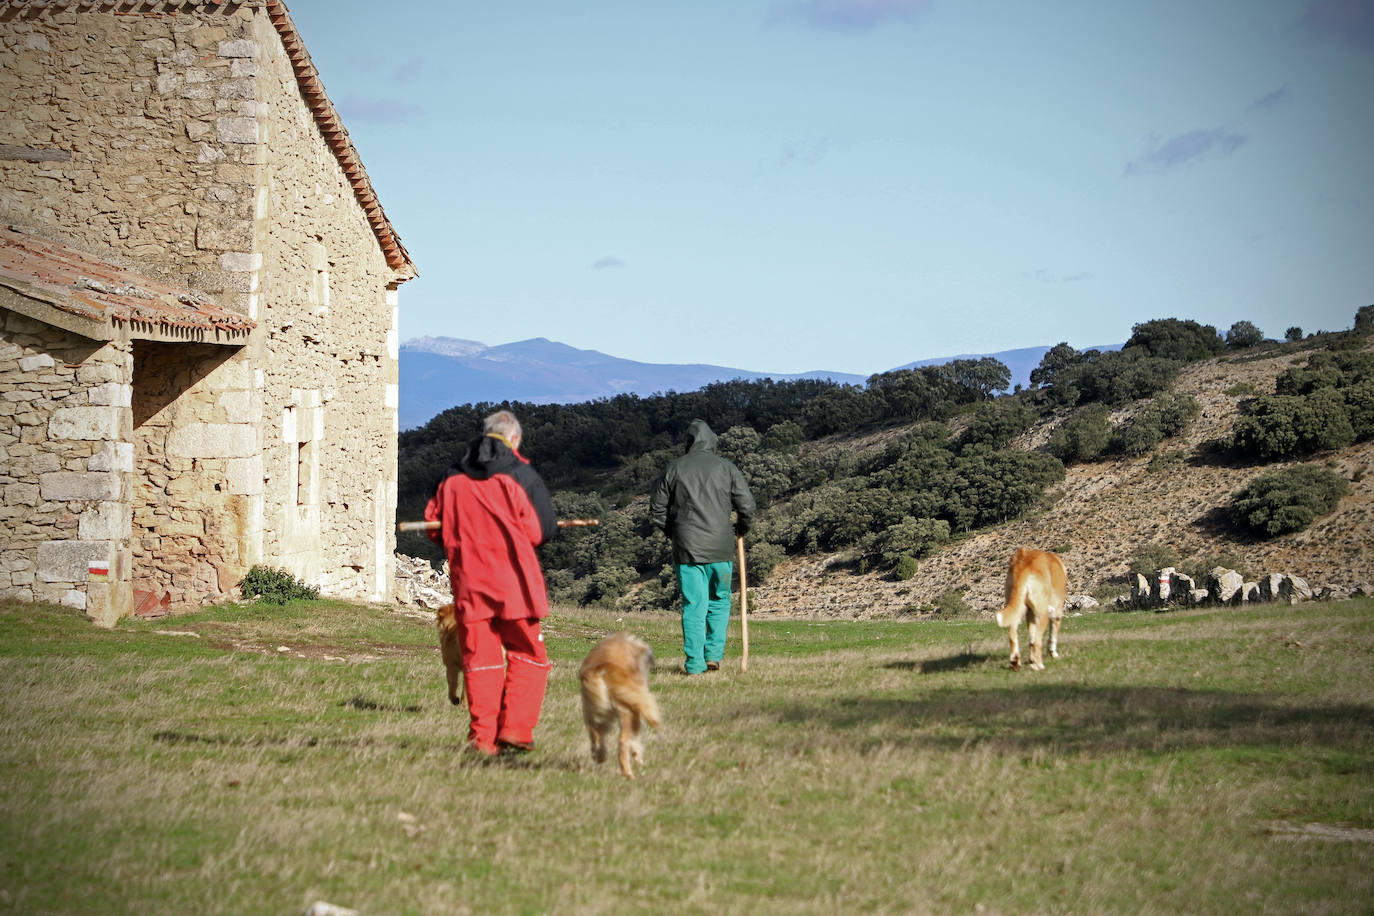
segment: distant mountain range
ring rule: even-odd
[[[717,381],[771,378],[775,380],[826,379],[843,384],[864,385],[868,376],[821,370],[797,374],[773,373],[702,364],[652,364],[614,357],[594,350],[582,350],[541,337],[493,347],[475,341],[444,337],[419,337],[401,344],[399,361],[400,393],[399,423],[403,430],[422,425],[444,410],[460,404],[509,401],[536,403],[577,403],[628,393],[645,396],[673,391],[685,394]],[[1009,366],[1013,384],[1027,385],[1030,371],[1038,365],[1049,346],[1040,346],[987,354],[955,356],[911,362],[888,371],[940,364],[951,360],[991,356]]]

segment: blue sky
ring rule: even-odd
[[[707,363],[780,373],[823,369],[868,374],[920,359],[1068,342],[1079,348],[1125,341],[1136,321],[1190,317],[1221,329],[1247,319],[1275,338],[1294,324],[1308,331],[1350,328],[1356,308],[1374,302],[1374,0],[1049,0],[740,0],[543,2],[287,0],[295,21],[420,277],[401,287],[401,339],[440,334],[496,345],[538,336],[649,363]]]

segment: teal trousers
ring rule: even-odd
[[[676,568],[678,582],[682,598],[682,625],[685,667],[688,674],[698,674],[705,671],[707,662],[720,662],[724,654],[731,604],[732,562],[719,562],[707,564],[679,564]]]

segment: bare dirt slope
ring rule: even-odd
[[[1123,584],[1129,561],[1147,544],[1165,545],[1186,559],[1215,557],[1224,553],[1241,558],[1254,576],[1276,572],[1303,576],[1311,585],[1374,583],[1374,442],[1312,457],[1351,480],[1350,491],[1334,512],[1300,533],[1265,541],[1241,540],[1214,522],[1214,510],[1229,503],[1230,495],[1251,479],[1282,464],[1248,466],[1219,463],[1198,446],[1229,434],[1237,417],[1237,403],[1253,393],[1273,393],[1275,376],[1290,365],[1304,362],[1311,351],[1246,361],[1223,357],[1189,366],[1174,384],[1173,391],[1193,394],[1203,411],[1184,436],[1161,444],[1159,454],[1180,453],[1152,473],[1150,456],[1073,465],[1042,511],[957,541],[921,561],[919,573],[909,581],[899,583],[880,573],[857,573],[849,555],[789,558],[772,573],[768,582],[751,589],[753,612],[783,616],[856,618],[887,616],[928,605],[948,590],[958,590],[971,607],[985,612],[1000,604],[1007,561],[1017,547],[1032,546],[1059,551],[1068,567],[1070,594],[1108,591],[1113,580]],[[1033,429],[1019,444],[1029,448],[1044,443],[1051,428]],[[1247,386],[1251,390],[1230,394],[1225,392]]]

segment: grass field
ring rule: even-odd
[[[317,899],[369,913],[811,913],[858,912],[973,913],[1368,913],[1374,910],[1374,600],[1251,609],[1092,615],[1066,620],[1059,658],[1042,673],[1007,670],[1005,637],[991,622],[859,622],[751,621],[750,672],[739,674],[737,632],[721,673],[682,677],[676,618],[558,608],[545,627],[555,666],[533,755],[483,763],[461,754],[467,715],[448,704],[432,623],[380,608],[321,601],[277,607],[230,607],[100,631],[66,609],[0,604],[0,911],[30,913],[298,913]],[[646,742],[646,766],[633,784],[590,760],[576,699],[576,665],[596,638],[621,627],[647,637],[660,657],[652,681],[666,721]]]

